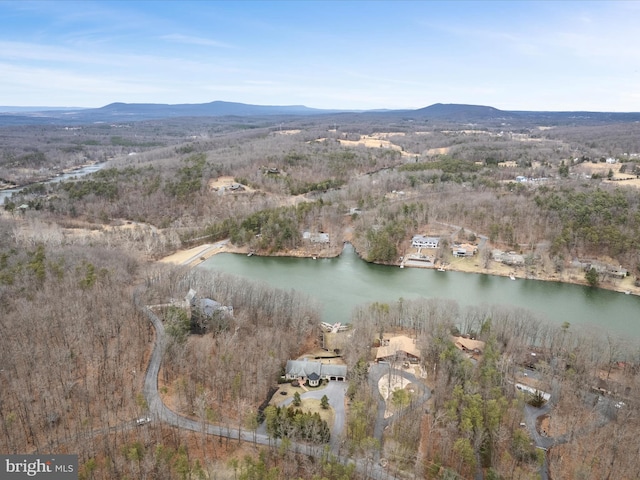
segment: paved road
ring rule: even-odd
[[[553,446],[560,443],[564,443],[562,440],[540,435],[537,429],[537,424],[538,418],[547,414],[552,410],[554,404],[557,400],[559,393],[559,385],[555,382],[552,386],[552,390],[549,401],[547,401],[543,407],[538,408],[525,404],[524,413],[524,418],[527,429],[536,447],[544,450],[544,460],[539,472],[541,480],[549,480],[549,471],[547,455],[547,450]],[[533,377],[538,374],[528,371],[528,375]]]
[[[189,258],[185,260],[180,264],[185,265],[189,265],[202,257],[206,258],[208,253],[212,251],[217,250],[229,243],[229,238],[224,240],[220,241],[213,244]]]
[[[599,413],[599,418],[595,421],[573,432],[555,437],[541,435],[536,428],[538,419],[547,414],[552,410],[559,397],[560,387],[559,383],[555,379],[552,383],[551,396],[549,401],[541,408],[536,408],[525,404],[524,415],[526,427],[536,447],[545,450],[544,461],[540,471],[540,476],[541,480],[549,480],[548,464],[546,452],[554,446],[569,442],[575,436],[586,435],[603,426],[616,416],[615,400],[603,398],[595,394],[587,393],[584,400],[594,404],[594,412]]]
[[[178,414],[170,409],[163,403],[158,391],[158,376],[166,343],[164,327],[160,319],[139,300],[139,293],[135,292],[134,301],[139,310],[144,313],[154,327],[156,334],[155,341],[145,376],[143,391],[152,418],[188,430],[265,445],[279,445],[280,441],[267,435],[263,427],[255,431],[229,426],[219,426],[197,421]],[[369,374],[369,386],[378,393],[378,410],[373,436],[381,441],[385,427],[412,409],[419,408],[430,398],[431,392],[422,382],[413,375],[403,370],[391,369],[389,363],[382,363],[370,365]],[[385,419],[386,403],[379,393],[378,384],[381,377],[389,372],[407,379],[418,389],[418,393],[408,408]],[[344,395],[348,384],[339,382],[331,382],[327,388],[302,394],[304,398],[320,398],[326,393],[336,413],[332,435],[331,450],[337,453],[341,436],[345,424]],[[557,381],[552,387],[551,398],[543,408],[535,408],[527,405],[524,412],[526,426],[536,446],[545,450],[570,440],[570,435],[553,438],[540,435],[536,429],[537,419],[550,411],[557,400],[559,392]],[[343,456],[333,455],[342,464],[353,463],[358,472],[373,480],[385,480],[395,478],[371,459],[360,459],[354,460]],[[587,434],[614,418],[617,413],[613,400],[593,398],[594,409],[601,414],[601,419],[573,433],[574,436]],[[324,445],[314,445],[291,442],[290,449],[294,452],[325,459],[327,453]],[[549,480],[547,459],[545,454],[545,459],[540,471],[541,480]]]
[[[158,376],[166,343],[164,327],[160,319],[140,301],[138,291],[134,295],[134,302],[139,310],[147,317],[154,327],[156,334],[155,341],[145,376],[143,391],[152,419],[188,430],[265,445],[272,445],[279,446],[281,442],[265,434],[236,427],[219,426],[193,420],[171,410],[163,403],[158,390]],[[365,459],[351,459],[347,457],[333,455],[342,464],[353,463],[358,472],[373,480],[386,480],[395,478],[377,464]],[[289,449],[295,452],[318,458],[326,458],[327,453],[324,445],[314,445],[295,442],[291,442]]]
[[[374,429],[374,438],[382,441],[383,432],[386,427],[394,421],[413,409],[421,407],[431,396],[431,391],[414,375],[399,369],[391,369],[390,363],[384,362],[371,365],[369,369],[369,385],[378,395],[378,406],[376,422]],[[378,382],[384,375],[389,373],[402,377],[408,380],[415,386],[418,391],[410,406],[395,414],[385,419],[384,414],[386,410],[386,403],[379,391]]]
[[[333,408],[335,416],[333,425],[331,429],[331,438],[330,442],[331,450],[334,454],[338,453],[343,432],[346,420],[345,403],[345,396],[348,385],[347,382],[342,382],[332,381],[324,388],[317,390],[311,390],[301,394],[301,399],[314,399],[319,400],[326,394],[329,401],[329,405]],[[281,404],[284,406],[289,405],[293,400],[293,398],[288,398]]]

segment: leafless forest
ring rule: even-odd
[[[175,411],[197,420],[256,431],[260,408],[277,384],[287,361],[318,345],[319,309],[307,297],[224,275],[209,275],[156,261],[178,250],[226,239],[236,247],[268,255],[305,255],[311,252],[302,232],[330,232],[334,250],[348,240],[367,261],[393,265],[408,252],[412,236],[429,228],[460,227],[459,240],[487,239],[477,256],[483,269],[495,248],[525,255],[527,277],[544,279],[572,268],[574,258],[619,265],[631,281],[640,276],[640,123],[622,123],[596,126],[462,125],[355,116],[326,118],[186,119],[94,125],[0,127],[0,187],[25,187],[3,201],[0,225],[0,451],[8,453],[79,453],[81,478],[345,479],[368,476],[329,458],[317,459],[275,448],[258,447],[153,422],[140,428],[135,422],[149,411],[141,388],[156,334],[132,300],[135,289],[143,289],[144,302],[162,318],[169,338],[160,375],[160,389]],[[387,458],[392,464],[386,472],[404,478],[537,478],[545,456],[553,479],[595,478],[633,479],[640,469],[638,432],[638,346],[607,335],[548,325],[531,312],[501,307],[460,308],[457,304],[437,300],[364,305],[352,312],[353,336],[342,352],[350,380],[347,420],[341,451],[355,458]],[[381,441],[373,438],[377,392],[369,388],[366,365],[375,358],[372,348],[382,332],[403,333],[416,339],[431,396],[426,406],[410,408],[385,430]],[[540,390],[553,392],[553,417],[536,427],[564,440],[542,455],[522,425],[527,399],[515,389],[512,382],[523,375],[531,351],[541,358],[535,367]],[[215,318],[204,333],[195,331],[181,303],[190,288],[235,308],[233,318]],[[487,343],[482,356],[471,362],[454,347],[451,333],[467,334]],[[105,165],[97,173],[56,183],[39,183],[92,162]],[[581,272],[578,281],[611,288],[616,284],[604,274],[590,279]],[[446,260],[451,253],[442,248],[437,255]]]
[[[427,411],[415,410],[399,420],[385,436],[383,453],[391,458],[411,459],[407,468],[421,478],[441,478],[443,469],[447,467],[466,478],[473,478],[481,469],[487,478],[538,478],[541,452],[534,447],[523,425],[523,408],[527,400],[514,385],[514,381],[522,381],[526,376],[539,374],[537,387],[556,396],[551,423],[537,426],[563,442],[551,448],[548,458],[552,478],[634,478],[638,467],[635,457],[638,447],[632,440],[634,430],[638,428],[635,403],[627,401],[623,404],[606,403],[594,387],[616,389],[618,398],[635,399],[639,394],[637,349],[614,337],[595,335],[591,332],[573,331],[568,325],[552,327],[528,311],[496,306],[460,308],[454,301],[433,300],[400,301],[395,304],[375,304],[364,306],[353,313],[353,325],[358,334],[347,355],[347,360],[352,365],[369,354],[371,342],[382,331],[411,332],[421,353],[421,363],[430,373],[428,383],[433,390]],[[461,324],[464,333],[486,340],[487,346],[477,363],[462,358],[450,339],[451,331],[457,331]],[[526,369],[532,344],[539,357],[534,370]],[[627,362],[619,363],[615,360],[624,357]]]

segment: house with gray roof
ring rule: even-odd
[[[412,239],[412,247],[417,248],[439,248],[440,238],[438,237],[432,237],[421,235],[415,235]]]
[[[225,306],[218,302],[214,300],[207,298],[202,298],[197,303],[197,310],[207,317],[211,317],[217,312],[221,312],[233,316],[233,306]]]
[[[513,266],[521,266],[525,265],[525,259],[524,255],[516,253],[512,251],[508,252],[504,252],[495,248],[492,253],[493,260],[498,261],[506,265]]]
[[[226,306],[215,300],[208,298],[202,298],[198,297],[196,291],[191,288],[185,297],[185,301],[192,312],[197,312],[207,317],[212,317],[217,311],[233,317],[233,306]]]
[[[215,300],[208,298],[199,297],[194,289],[190,289],[185,299],[190,317],[192,332],[202,333],[221,331],[228,328],[230,320],[234,314],[232,305],[226,306]]]
[[[338,381],[346,381],[347,369],[345,365],[330,364],[326,364],[316,361],[305,360],[288,360],[285,369],[285,378],[288,380],[296,380],[303,384],[308,381],[310,387],[318,386],[321,380]]]
[[[329,380],[340,381],[345,381],[346,379],[347,369],[346,365],[330,364],[323,363],[321,366],[321,374],[322,378]]]

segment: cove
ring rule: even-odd
[[[556,282],[520,279],[513,281],[505,277],[448,271],[443,272],[427,269],[391,267],[366,263],[356,254],[352,246],[347,244],[339,257],[315,260],[306,258],[253,256],[225,253],[215,255],[196,267],[236,275],[253,281],[264,282],[275,288],[300,291],[316,299],[323,307],[323,321],[349,323],[352,309],[356,306],[372,302],[392,303],[400,299],[439,298],[456,300],[461,307],[485,304],[509,305],[529,309],[554,324],[560,325],[566,321],[577,327],[595,326],[600,333],[606,332],[635,341],[640,340],[640,297],[606,290]]]
[[[36,183],[50,184],[59,183],[70,179],[77,178],[99,171],[107,164],[105,163],[98,163],[96,164],[88,165],[60,175],[45,181]],[[6,199],[10,199],[14,193],[18,193],[30,185],[11,189],[0,190],[0,205],[4,205]]]

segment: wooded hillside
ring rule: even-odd
[[[552,391],[555,423],[533,426],[562,439],[547,455],[553,478],[632,478],[638,472],[636,430],[638,352],[604,331],[592,334],[546,324],[531,312],[494,306],[460,307],[453,302],[433,301],[364,305],[352,313],[355,332],[341,354],[348,368],[349,385],[345,430],[332,451],[361,458],[365,465],[342,466],[336,458],[295,454],[292,449],[243,445],[150,419],[142,384],[157,333],[133,300],[134,290],[143,291],[140,301],[162,320],[167,337],[158,389],[173,410],[191,419],[257,432],[262,409],[281,380],[286,362],[319,345],[319,307],[308,297],[231,277],[156,262],[178,250],[228,239],[233,250],[269,255],[335,256],[348,241],[366,261],[393,265],[422,252],[411,245],[413,235],[438,235],[441,245],[431,253],[437,265],[451,264],[455,243],[473,245],[478,252],[464,263],[475,271],[491,273],[497,251],[522,257],[522,264],[506,266],[522,277],[575,282],[640,293],[640,123],[621,123],[598,126],[465,124],[423,119],[355,114],[343,117],[203,118],[93,125],[0,127],[0,186],[26,187],[3,201],[0,225],[0,452],[79,452],[82,478],[377,478],[375,471],[426,478],[537,478],[542,458],[521,418],[528,402],[512,386],[524,373],[523,353],[539,353],[543,361],[536,366],[540,389]],[[427,406],[414,409],[410,393],[395,394],[390,409],[402,413],[386,430],[375,425],[380,392],[371,387],[375,344],[388,332],[412,335],[422,356],[417,364],[427,373],[420,384],[432,394]],[[184,299],[192,288],[199,297],[233,306],[233,316],[197,317]],[[482,356],[471,360],[458,352],[451,334],[461,334],[487,342]],[[91,162],[102,164],[97,173],[59,182],[39,183]]]

